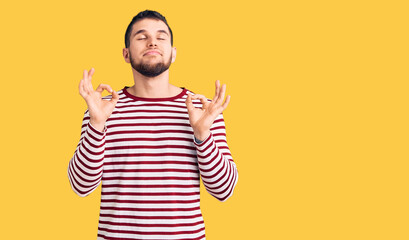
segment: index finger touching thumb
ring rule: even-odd
[[[192,98],[190,93],[188,93],[188,94],[185,104],[186,102],[187,110],[189,111],[193,108],[194,108],[193,104],[192,103]]]
[[[117,102],[119,99],[119,95],[116,91],[112,90],[112,96],[111,101]]]

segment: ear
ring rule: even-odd
[[[126,62],[129,63],[130,63],[129,53],[129,49],[127,48],[123,48],[123,56]]]
[[[173,63],[175,61],[176,57],[176,47],[172,47],[172,58],[171,63]]]

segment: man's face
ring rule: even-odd
[[[136,71],[145,76],[150,77],[154,77],[159,75],[168,69],[171,63],[174,62],[176,55],[176,48],[171,47],[171,39],[169,30],[165,23],[159,20],[153,19],[144,19],[137,22],[133,25],[132,32],[130,38],[130,43],[128,50],[124,49],[124,55],[126,62],[131,63],[131,65]]]

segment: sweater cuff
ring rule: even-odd
[[[213,141],[210,140],[214,137],[213,136],[211,132],[210,132],[209,136],[202,141],[199,140],[194,137],[194,143],[196,146],[198,150],[202,150]]]
[[[204,141],[199,140],[195,137],[194,136],[194,141],[198,144],[200,144]]]
[[[102,132],[98,130],[89,122],[88,123],[88,133],[94,137],[95,138],[99,140],[105,139],[104,138],[105,136],[107,131],[107,127],[105,125],[103,130]]]

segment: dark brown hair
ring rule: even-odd
[[[155,19],[163,21],[165,23],[169,30],[171,39],[171,44],[173,47],[173,35],[172,31],[167,22],[165,17],[159,13],[155,11],[150,10],[146,10],[141,12],[140,12],[135,16],[134,16],[132,20],[128,26],[125,35],[125,47],[128,48],[130,44],[130,37],[132,30],[133,25],[137,22],[143,19],[149,18],[150,19]]]

